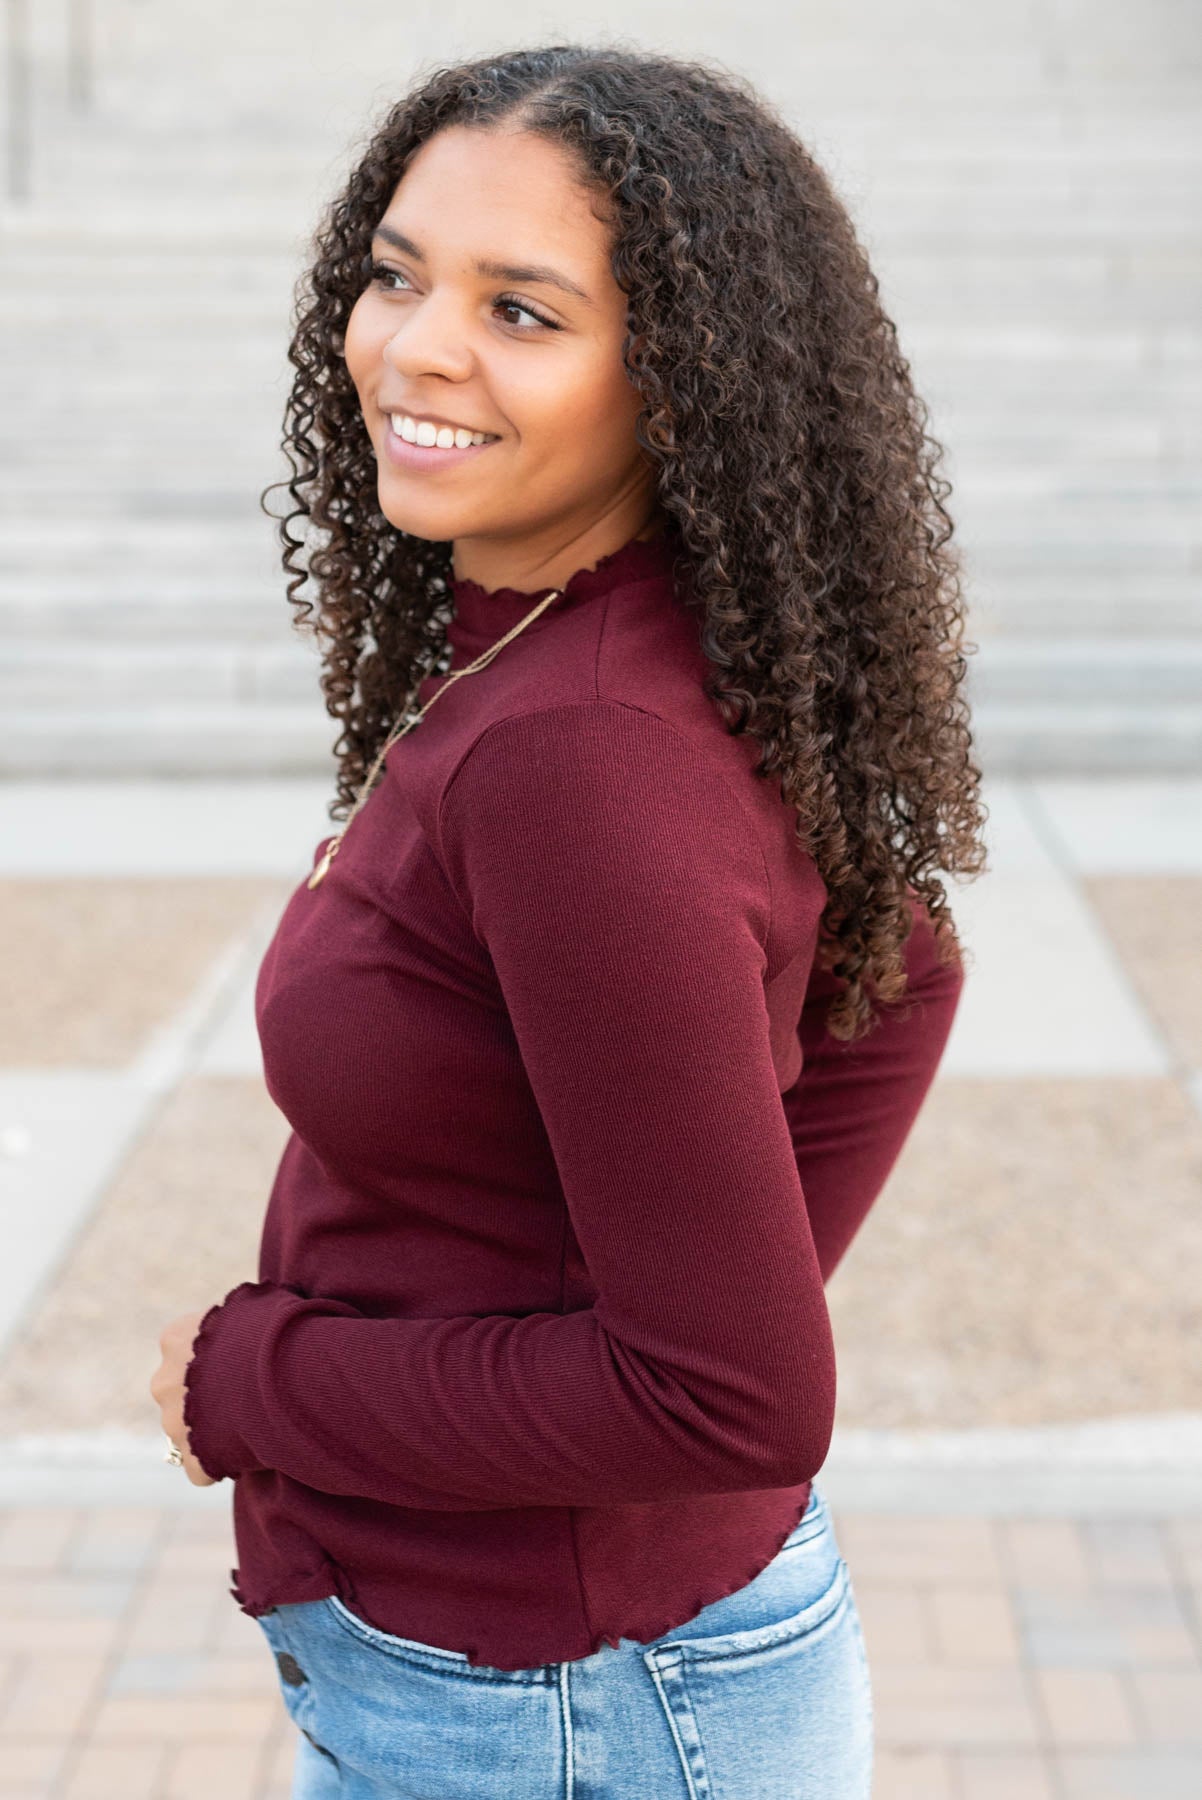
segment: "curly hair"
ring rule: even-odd
[[[415,151],[445,126],[523,129],[562,146],[611,225],[611,270],[628,303],[623,360],[643,403],[634,431],[654,470],[659,505],[682,545],[708,669],[704,689],[732,733],[748,731],[761,743],[757,774],[774,777],[827,887],[818,959],[842,983],[825,1016],[829,1033],[850,1041],[877,1023],[870,999],[899,1002],[908,979],[901,950],[914,924],[911,894],[927,908],[943,964],[964,960],[938,871],[979,873],[985,866],[982,807],[964,696],[963,598],[937,443],[852,223],[826,176],[791,129],[742,76],[612,42],[517,49],[435,70],[388,110],[312,237],[312,261],[296,287],[284,445],[293,476],[262,491],[286,488],[296,508],[277,520],[294,626],[324,640],[321,685],[329,715],[342,721],[334,818],[345,817],[379,749],[424,677],[445,667],[452,547],[400,532],[379,511],[375,453],[342,352],[347,319],[370,274],[370,239]],[[296,520],[309,520],[321,537],[292,535]],[[300,588],[316,583],[318,610]]]

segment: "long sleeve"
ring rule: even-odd
[[[753,816],[713,761],[659,716],[619,702],[591,698],[502,719],[478,735],[443,790],[435,853],[489,960],[550,1143],[570,1222],[598,1296],[590,1307],[514,1315],[366,1318],[344,1303],[261,1282],[242,1284],[205,1317],[186,1379],[192,1448],[210,1475],[274,1468],[323,1492],[441,1508],[642,1502],[799,1483],[822,1467],[836,1406],[834,1351],[818,1256],[772,1059],[764,987],[772,892]]]
[[[804,1059],[801,1076],[782,1097],[824,1280],[829,1279],[880,1192],[899,1155],[936,1074],[957,1009],[964,979],[961,963],[940,964],[933,927],[924,907],[912,892],[914,924],[903,948],[909,983],[896,1015],[881,1007],[880,1023],[865,1037],[850,1044],[831,1037],[823,1024],[831,997],[846,984],[814,965],[798,1027]]]

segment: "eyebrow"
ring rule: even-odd
[[[517,265],[486,259],[477,259],[474,266],[477,273],[491,278],[520,283],[532,282],[553,285],[579,298],[591,308],[595,304],[589,294],[570,278],[548,265],[534,264]],[[425,260],[419,248],[413,241],[391,226],[382,223],[375,228],[372,239],[381,239],[418,261]]]

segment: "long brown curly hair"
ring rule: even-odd
[[[869,992],[892,1004],[906,991],[902,947],[912,927],[911,893],[927,906],[945,964],[964,960],[938,871],[979,873],[985,866],[983,818],[965,699],[961,580],[936,442],[852,223],[823,171],[774,109],[737,74],[612,43],[523,48],[435,70],[388,110],[312,237],[312,260],[296,289],[284,445],[293,476],[262,491],[286,488],[296,508],[277,520],[295,626],[324,641],[321,685],[329,715],[340,720],[338,790],[329,815],[344,819],[387,735],[426,675],[445,669],[452,547],[398,531],[379,510],[375,454],[342,353],[347,317],[369,278],[371,237],[415,151],[447,125],[519,127],[561,145],[612,219],[611,270],[628,300],[623,360],[643,401],[635,436],[656,471],[658,502],[682,541],[709,670],[704,687],[731,732],[750,731],[762,744],[757,773],[775,778],[828,889],[819,957],[846,985],[830,1003],[826,1029],[848,1041],[875,1025]],[[299,589],[314,581],[318,611]],[[297,519],[317,529],[294,537]]]

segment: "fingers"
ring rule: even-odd
[[[149,1391],[159,1410],[162,1429],[170,1440],[179,1447],[183,1461],[182,1465],[191,1483],[198,1486],[215,1485],[216,1479],[206,1473],[190,1449],[183,1417],[184,1376],[202,1311],[195,1311],[167,1320],[157,1336],[162,1359],[149,1380]]]

